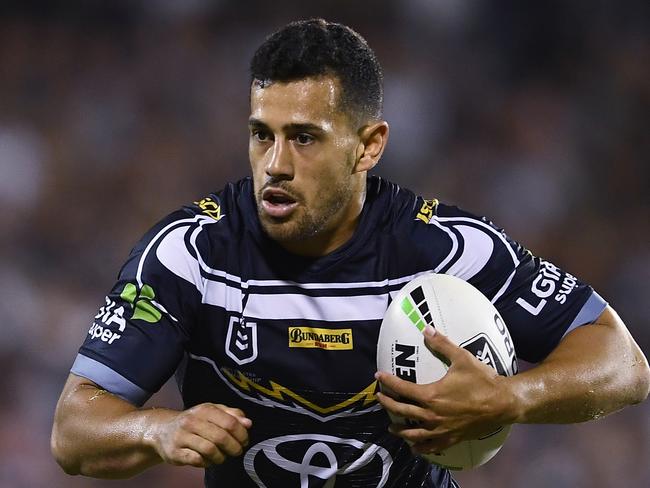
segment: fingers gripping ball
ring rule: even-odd
[[[490,301],[477,289],[463,280],[449,275],[431,273],[412,280],[395,296],[384,317],[380,331],[377,348],[377,370],[390,373],[404,380],[420,384],[432,383],[442,378],[447,372],[449,361],[441,355],[436,356],[425,346],[423,332],[426,325],[430,325],[446,336],[454,343],[469,351],[481,361],[495,369],[500,375],[509,376],[516,374],[517,366],[513,342],[502,318]],[[465,469],[478,466],[490,460],[499,450],[508,436],[511,426],[505,426],[479,439],[461,442],[441,452],[423,455],[431,462],[453,469]],[[414,423],[389,412],[392,422],[399,424]]]

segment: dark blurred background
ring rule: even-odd
[[[4,1],[0,7],[0,364],[0,487],[16,487],[201,486],[202,472],[191,468],[157,467],[131,481],[113,483],[63,475],[49,454],[49,436],[55,404],[77,350],[129,250],[149,226],[170,211],[247,174],[248,59],[265,36],[290,20],[319,16],[354,26],[376,50],[385,70],[385,116],[391,125],[390,144],[377,173],[422,193],[488,216],[529,248],[594,285],[620,313],[647,355],[650,351],[650,137],[650,2],[582,1],[375,0],[371,2],[327,1],[88,0],[84,1]],[[650,402],[591,423],[571,426],[516,426],[500,454],[486,466],[457,476],[466,488],[650,486]],[[179,406],[178,394],[169,384],[149,404]]]

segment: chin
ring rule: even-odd
[[[274,221],[265,216],[260,215],[260,221],[264,230],[270,238],[280,243],[296,243],[307,240],[316,236],[319,232],[319,226],[315,225],[310,219],[304,217],[301,219],[294,217],[284,221]]]
[[[299,231],[295,222],[290,219],[286,221],[276,221],[260,216],[260,220],[262,227],[268,236],[274,240],[279,242],[296,240],[299,236]]]

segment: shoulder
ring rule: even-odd
[[[400,189],[394,192],[393,202],[394,208],[391,214],[391,234],[402,252],[426,260],[430,265],[430,270],[439,273],[451,274],[479,286],[487,296],[494,296],[507,278],[526,256],[527,251],[507,236],[504,230],[494,224],[486,217],[440,201],[436,198],[419,196],[407,190]]]
[[[223,189],[210,193],[183,207],[183,211],[194,216],[199,219],[209,218],[222,224],[210,230],[220,230],[224,232],[235,232],[245,227],[254,219],[256,214],[253,191],[253,184],[251,178],[245,178],[236,182],[228,183]]]
[[[441,268],[440,272],[448,273],[476,284],[487,282],[499,283],[517,268],[522,260],[528,256],[529,252],[510,238],[503,229],[497,226],[485,216],[477,215],[454,206],[438,203],[429,223],[439,228],[447,234],[452,243],[447,264]],[[496,290],[483,290],[489,296]]]
[[[162,268],[200,288],[202,269],[211,265],[230,243],[239,240],[251,212],[252,184],[248,178],[227,185],[222,189],[208,194],[168,214],[149,229],[132,250],[129,258],[120,274],[138,275],[156,273]]]
[[[167,240],[177,239],[180,234],[185,234],[188,229],[194,230],[196,234],[233,233],[244,225],[250,204],[248,200],[252,197],[252,184],[247,178],[237,182],[228,184],[222,189],[202,196],[165,216],[150,228],[144,236],[139,245],[149,245]]]
[[[419,196],[410,190],[378,177],[370,177],[368,181],[368,198],[373,204],[373,211],[383,216],[383,228],[389,226],[393,232],[399,233],[406,238],[410,238],[441,233],[453,239],[451,232],[457,233],[457,229],[468,227],[480,230],[488,234],[503,233],[501,229],[496,228],[487,218],[466,211],[456,206],[445,203],[432,196]]]

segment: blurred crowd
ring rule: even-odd
[[[385,71],[385,117],[391,125],[390,143],[377,173],[421,193],[488,216],[528,248],[592,284],[619,311],[647,356],[650,352],[650,57],[650,8],[648,2],[572,1],[375,0],[371,2],[321,1],[144,0],[143,1],[5,1],[0,8],[0,364],[0,487],[109,487],[115,483],[64,476],[49,454],[49,437],[55,404],[78,347],[131,247],[154,222],[172,210],[247,174],[248,59],[265,36],[290,20],[319,16],[351,25],[365,37],[377,53]],[[589,424],[566,426],[516,426],[500,454],[486,466],[457,476],[465,488],[650,486],[650,405],[646,403]],[[200,470],[160,466],[118,486],[202,486]],[[149,404],[179,406],[178,393],[168,384]]]

